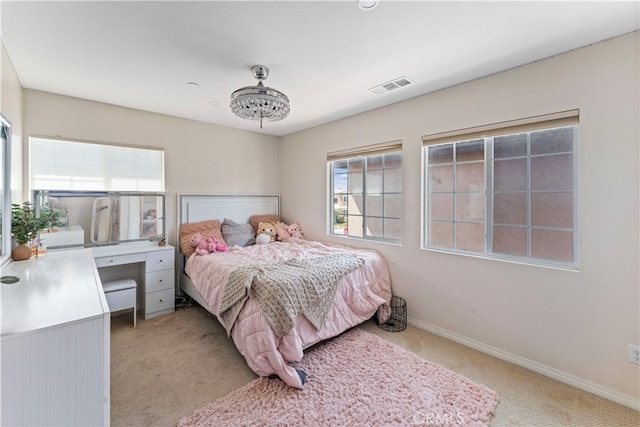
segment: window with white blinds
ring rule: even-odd
[[[139,147],[45,137],[30,136],[29,141],[30,190],[114,191],[164,191],[164,152],[162,148],[150,147]]]

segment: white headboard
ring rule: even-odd
[[[181,224],[216,219],[222,223],[225,217],[239,223],[248,223],[250,216],[262,214],[273,214],[280,215],[280,196],[273,194],[264,195],[254,194],[242,194],[238,195],[222,194],[178,194],[178,229]]]

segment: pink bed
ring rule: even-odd
[[[233,271],[239,267],[248,265],[280,263],[289,260],[306,260],[328,256],[340,252],[353,255],[363,262],[361,267],[347,273],[338,281],[335,296],[322,325],[318,330],[302,313],[295,318],[295,325],[285,336],[277,337],[265,316],[253,299],[247,299],[230,331],[232,339],[252,370],[262,376],[276,375],[290,386],[302,388],[304,383],[303,378],[288,362],[301,361],[303,357],[303,350],[314,344],[337,335],[371,318],[382,304],[388,304],[391,298],[391,288],[388,268],[384,259],[375,250],[357,249],[341,245],[305,240],[293,239],[289,241],[242,247],[236,245],[227,251],[203,256],[193,254],[186,260],[185,271],[197,291],[206,302],[209,310],[220,319],[220,303],[229,278]]]

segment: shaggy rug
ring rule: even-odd
[[[259,378],[189,416],[178,420],[179,427],[206,426],[445,426],[454,425],[477,426],[487,425],[499,400],[495,392],[445,368],[427,361],[377,336],[359,329],[354,329],[309,351],[300,363],[293,364],[308,374],[304,390],[289,387],[278,379]]]

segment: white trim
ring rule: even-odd
[[[619,404],[634,410],[640,411],[640,402],[631,396],[615,391],[560,370],[536,362],[475,340],[470,339],[439,327],[409,317],[408,324],[465,346],[513,364],[527,369],[560,382]]]

